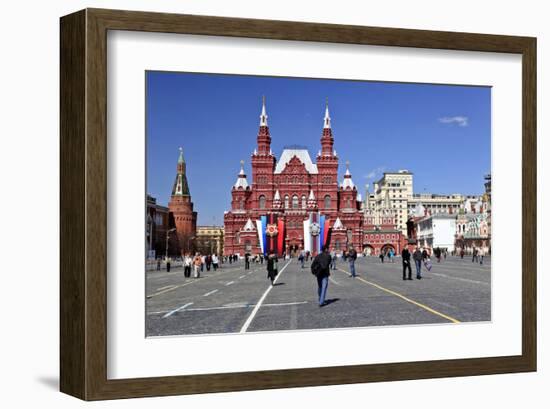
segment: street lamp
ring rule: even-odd
[[[176,230],[176,228],[171,228],[173,229],[169,229],[166,233],[166,243],[165,260],[169,259],[168,258],[168,251],[169,239],[170,233]]]

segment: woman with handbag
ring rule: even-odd
[[[278,261],[277,257],[272,250],[269,254],[267,261],[267,278],[271,280],[271,284],[273,287],[275,278],[278,272],[277,265]]]

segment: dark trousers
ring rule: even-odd
[[[167,263],[166,266],[167,272],[170,272],[170,263]]]
[[[403,261],[403,279],[406,279],[406,271],[408,268],[408,278],[411,279],[412,277],[412,271],[410,261]]]
[[[184,269],[184,277],[190,277],[191,271],[191,266],[185,266]]]
[[[247,260],[245,260],[245,269],[249,269],[250,267],[250,262]]]

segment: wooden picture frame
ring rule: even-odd
[[[61,163],[60,294],[60,388],[62,392],[87,400],[108,399],[342,384],[536,371],[536,115],[536,39],[525,37],[307,23],[96,9],[86,9],[61,18],[60,46],[61,114],[60,122],[61,144],[60,159]],[[522,58],[522,185],[523,196],[522,217],[522,355],[479,358],[332,367],[330,371],[320,368],[295,369],[113,380],[107,378],[106,244],[107,234],[107,125],[107,30],[121,30],[305,41],[453,50],[494,52],[519,54]]]

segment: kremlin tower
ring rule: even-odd
[[[191,243],[196,234],[197,211],[193,211],[193,205],[190,194],[189,187],[186,175],[186,165],[183,156],[183,150],[180,146],[179,151],[180,151],[177,166],[177,171],[168,207],[170,212],[173,217],[173,221],[176,229],[175,233],[177,237],[177,248],[179,253],[185,253],[191,250]],[[175,239],[172,235],[171,239]]]

